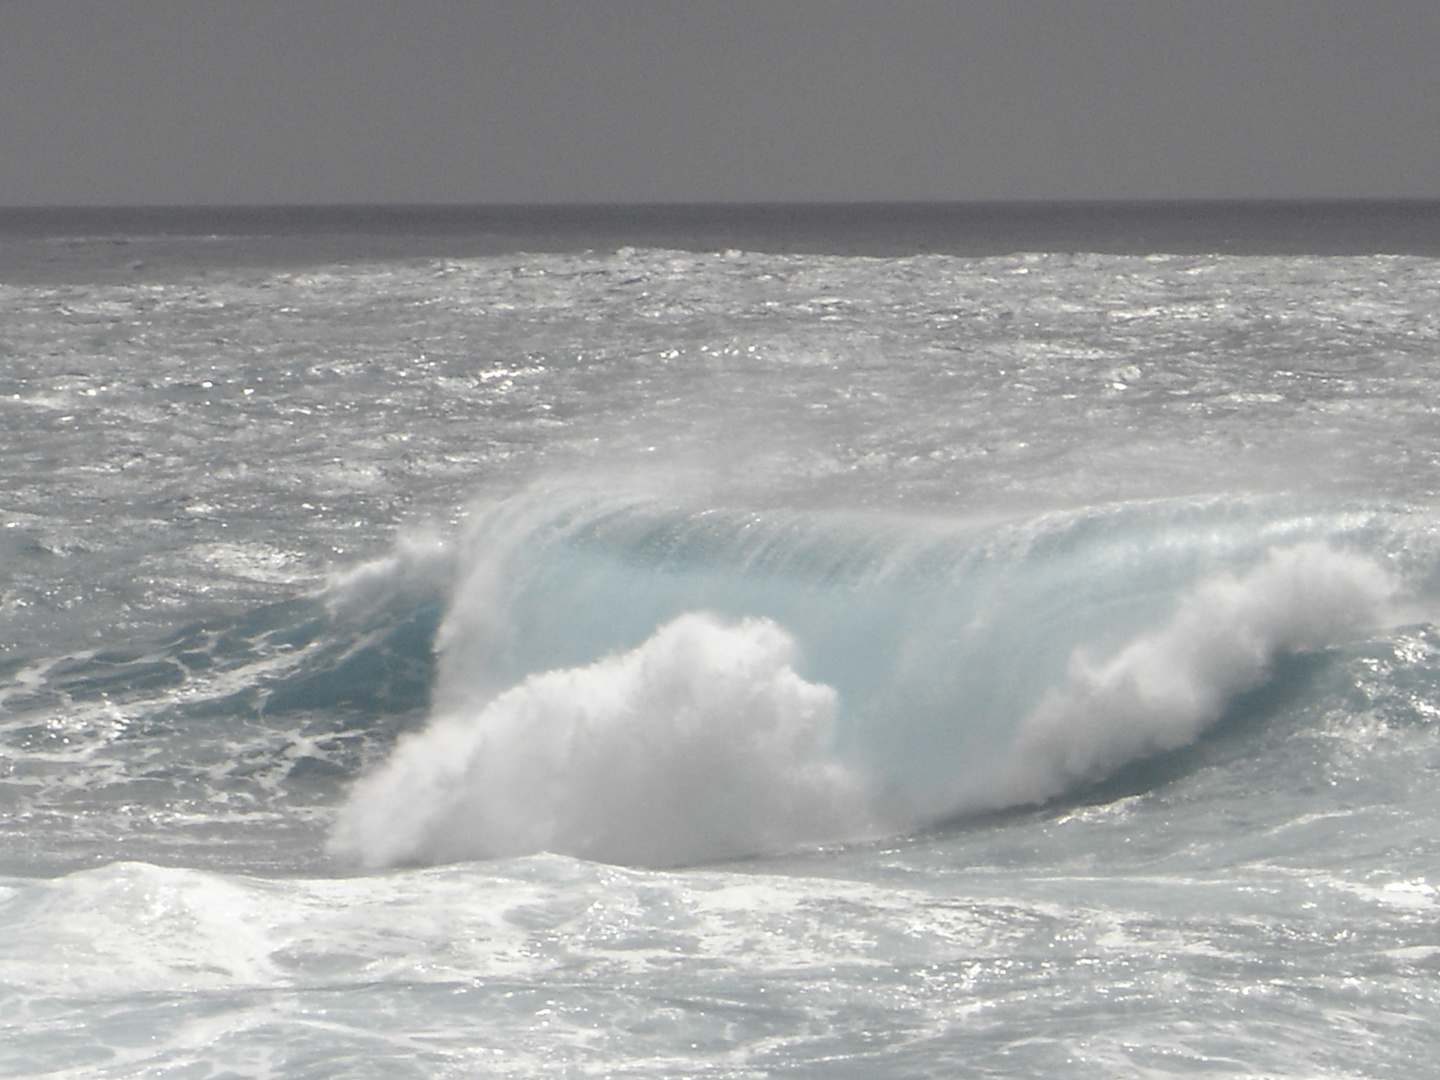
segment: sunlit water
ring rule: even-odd
[[[1440,968],[1440,512],[1440,260],[1420,255],[843,255],[637,246],[464,256],[436,243],[281,237],[137,234],[17,243],[0,315],[0,1075],[38,1076],[1424,1077],[1434,1068]]]

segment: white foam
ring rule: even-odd
[[[481,708],[438,715],[425,730],[403,741],[385,766],[358,784],[338,817],[332,850],[371,866],[448,861],[548,851],[628,864],[675,866],[860,835],[870,828],[865,782],[857,771],[831,755],[828,746],[838,701],[833,688],[803,680],[793,669],[794,640],[767,618],[726,624],[705,613],[689,613],[669,622],[634,650],[586,666],[534,674]]]
[[[1311,542],[1275,551],[1264,562],[1240,576],[1224,574],[1203,581],[1182,599],[1170,620],[1159,629],[1139,635],[1109,660],[1097,661],[1082,648],[1072,653],[1066,678],[1020,723],[1009,763],[977,785],[963,801],[1006,806],[1044,800],[1084,782],[1099,779],[1130,760],[1187,745],[1219,717],[1235,696],[1261,686],[1279,656],[1324,648],[1352,640],[1376,626],[1398,589],[1394,576],[1366,558]]]

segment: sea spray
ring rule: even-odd
[[[440,862],[550,851],[619,863],[669,865],[783,850],[803,843],[858,836],[870,828],[864,780],[828,751],[837,700],[833,689],[801,679],[792,668],[793,639],[769,619],[750,619],[731,626],[699,612],[666,624],[638,648],[584,667],[534,674],[475,713],[441,715],[424,731],[405,740],[383,768],[357,785],[336,826],[331,849],[369,865]]]

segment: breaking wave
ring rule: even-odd
[[[332,832],[331,851],[368,866],[429,863],[550,851],[617,863],[674,866],[898,832],[961,813],[1041,802],[1107,776],[1130,761],[1192,743],[1238,696],[1265,683],[1276,659],[1357,640],[1392,618],[1399,590],[1393,526],[1382,513],[1323,513],[1229,500],[1127,504],[997,526],[676,508],[666,503],[541,493],[479,511],[463,537],[443,550],[422,544],[353,576],[346,586],[370,604],[443,565],[448,608],[436,632],[437,674],[429,722],[354,786]]]

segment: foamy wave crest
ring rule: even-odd
[[[1019,724],[1010,762],[985,782],[983,802],[998,806],[1039,802],[1106,775],[1136,758],[1188,745],[1221,716],[1234,697],[1263,685],[1277,657],[1331,647],[1357,638],[1375,627],[1398,590],[1394,577],[1371,560],[1312,542],[1278,550],[1243,575],[1223,574],[1201,582],[1182,599],[1170,620],[1157,630],[1140,635],[1108,660],[1097,662],[1082,648],[1072,653],[1066,677]]]
[[[772,620],[752,617],[730,625],[704,613],[686,613],[663,626],[637,648],[584,666],[533,674],[480,708],[437,716],[426,729],[404,740],[380,770],[356,784],[332,835],[332,851],[371,866],[452,861],[549,851],[612,862],[656,866],[701,862],[859,835],[871,828],[864,776],[829,752],[838,698],[832,687],[802,679],[792,667],[796,643]]]

